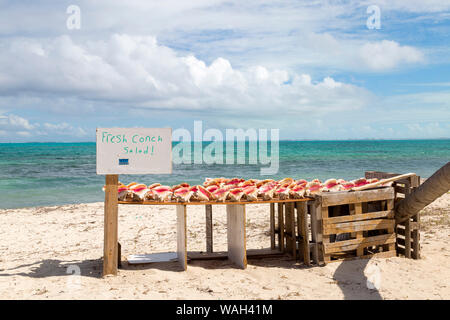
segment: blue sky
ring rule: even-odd
[[[450,1],[429,0],[367,1],[225,1],[217,0],[177,1],[73,1],[0,1],[0,138],[0,142],[49,141],[95,141],[95,127],[153,127],[192,128],[194,120],[202,120],[205,128],[279,128],[281,139],[398,139],[450,137]],[[373,4],[380,9],[381,29],[368,29],[366,22],[371,14],[366,11]],[[66,21],[74,16],[66,10],[71,4],[79,7],[81,21],[79,29],[69,29]]]

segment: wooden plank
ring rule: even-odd
[[[391,219],[394,218],[394,211],[392,210],[386,210],[384,211],[379,211],[367,213],[341,216],[326,218],[323,219],[324,225],[332,224],[337,223],[343,222],[347,222],[363,220],[367,220],[377,218],[387,218]]]
[[[321,226],[322,226],[323,226],[323,219],[327,219],[329,216],[329,208],[327,207],[323,207],[323,205],[320,209],[321,213],[320,222]],[[322,252],[321,257],[322,255],[323,260],[326,264],[330,260],[329,256],[325,255],[325,251],[323,247],[321,245],[319,248]],[[330,236],[325,236],[327,235],[323,236],[322,237],[322,242],[324,246],[330,242]],[[320,229],[318,230],[322,230],[322,227],[320,227]]]
[[[407,219],[405,222],[405,244],[405,257],[407,258],[411,258],[411,234],[410,223],[410,219]]]
[[[313,261],[317,266],[319,263],[319,258],[318,237],[317,208],[315,205],[316,201],[310,205],[310,209],[311,231],[312,251],[312,257]]]
[[[343,233],[347,233],[363,231],[383,229],[394,228],[395,223],[395,219],[376,219],[372,220],[358,221],[353,222],[339,223],[325,226],[323,234],[326,235]]]
[[[218,201],[199,201],[183,203],[185,205],[220,205],[241,204],[245,205],[250,204],[286,203],[304,201],[306,202],[314,199],[310,198],[304,198],[302,199],[288,199],[282,200],[278,199],[268,200],[246,201],[241,201],[237,202],[227,201],[222,202]],[[165,202],[151,201],[119,201],[118,204],[125,205],[180,205],[180,202],[172,201]]]
[[[206,235],[206,252],[210,252],[209,253],[213,252],[213,232],[212,213],[212,206],[210,205],[205,205]]]
[[[356,203],[354,204],[355,208],[354,215],[362,215],[362,203]],[[364,247],[358,246],[357,250],[356,252],[357,256],[362,256],[364,252]],[[363,237],[363,231],[360,231],[356,232],[356,239],[362,239]]]
[[[105,180],[105,192],[104,215],[104,247],[103,276],[108,275],[117,275],[118,263],[118,199],[117,195],[118,185],[118,175],[106,175]]]
[[[186,205],[179,205],[176,207],[177,215],[177,253],[178,261],[183,270],[187,270],[187,244],[186,211]]]
[[[398,237],[397,240],[398,245],[402,245],[400,246],[405,247],[405,238]],[[412,241],[412,240],[411,238],[410,245],[411,247]]]
[[[382,258],[386,258],[395,257],[396,255],[396,251],[394,250],[391,251],[383,252],[372,254],[364,255],[360,257],[348,257],[340,259],[335,260],[331,260],[331,262],[337,262],[353,260],[358,259],[365,259]]]
[[[271,249],[275,249],[275,212],[274,205],[272,202],[270,205],[270,233]]]
[[[420,213],[413,217],[415,221],[412,223],[416,224],[416,228],[412,231],[413,245],[413,253],[412,255],[413,259],[420,259]]]
[[[315,196],[317,197],[324,207],[328,206],[332,206],[346,204],[359,203],[363,202],[383,200],[390,199],[394,199],[394,188],[390,187],[383,187],[383,188],[371,190],[348,192],[344,192],[323,193]]]
[[[303,261],[306,266],[310,266],[311,263],[310,252],[309,235],[307,215],[307,202],[297,202],[297,214],[299,218],[299,229],[298,233],[301,237],[299,249],[300,247],[302,252]]]
[[[279,246],[279,250],[283,252],[285,251],[284,240],[284,204],[282,203],[278,203],[278,213],[277,211],[278,217],[278,229],[279,233],[278,234]]]
[[[388,244],[395,243],[396,239],[395,234],[388,234],[384,235],[381,235],[363,238],[353,239],[324,244],[325,252],[327,254],[344,251],[356,250],[360,247],[363,248],[371,246]]]
[[[294,206],[295,208],[295,203],[288,203],[285,205],[286,209],[286,230],[287,234],[286,241],[287,251],[291,254],[292,254],[294,260],[296,260],[297,256],[297,237],[295,225],[295,213]]]
[[[239,267],[243,269],[247,268],[246,243],[246,224],[245,209],[245,205],[227,205],[226,209],[227,211],[227,231],[228,253],[228,259],[234,263]]]
[[[210,253],[194,251],[190,251],[188,254],[188,260],[215,260],[228,259],[228,254],[226,251],[222,251]],[[269,248],[265,248],[263,249],[251,249],[247,250],[247,259],[254,258],[256,259],[261,258],[267,258],[280,257],[286,255],[278,250],[273,250]]]

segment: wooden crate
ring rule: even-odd
[[[396,225],[396,248],[397,254],[405,256],[407,258],[420,259],[420,213],[403,222]],[[402,200],[408,194],[414,191],[420,184],[420,177],[416,175],[411,177],[394,182],[393,186],[395,190],[395,204]],[[370,171],[365,173],[365,178],[372,178],[383,179],[392,177],[399,174],[393,173]]]
[[[312,245],[312,258],[315,264],[320,264],[342,259],[371,257],[375,255],[389,257],[396,255],[395,245],[396,241],[394,213],[394,187],[383,187],[377,189],[349,192],[323,193],[315,196],[315,201],[310,205]]]

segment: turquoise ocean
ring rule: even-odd
[[[279,145],[279,170],[275,176],[260,176],[260,170],[263,165],[235,164],[174,164],[172,175],[119,176],[122,183],[128,183],[134,181],[150,184],[156,182],[170,185],[186,182],[193,184],[202,183],[205,177],[277,178],[289,177],[309,179],[318,178],[322,180],[329,178],[355,179],[364,176],[365,171],[374,170],[401,173],[414,172],[424,178],[428,177],[450,160],[450,140],[431,140],[371,141],[281,141]],[[14,208],[104,201],[104,196],[102,189],[105,177],[96,175],[96,143],[12,143],[0,145],[0,208]]]

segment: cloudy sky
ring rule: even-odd
[[[192,129],[194,120],[202,120],[204,128],[279,128],[282,139],[352,139],[433,138],[450,137],[450,0],[306,1],[251,0],[241,1],[202,0],[128,1],[0,1],[0,142],[45,141],[95,141],[95,127],[167,127]],[[380,29],[367,28],[375,22],[368,7],[374,5],[380,9]],[[80,9],[80,29],[73,28],[78,20],[73,4]]]

